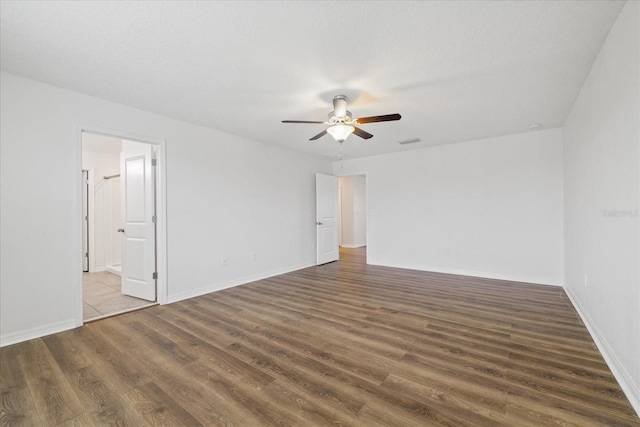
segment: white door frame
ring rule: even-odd
[[[88,198],[89,203],[88,208],[89,230],[88,229],[89,259],[89,272],[95,272],[95,234],[92,228],[95,222],[95,170],[92,168],[88,170],[89,193]]]
[[[89,220],[89,172],[88,170],[83,169],[83,180],[82,184],[83,198],[82,202],[83,208],[83,216],[82,220],[83,228],[82,238],[83,242],[83,249],[82,253],[83,263],[83,272],[90,272],[89,263],[89,231],[90,227]],[[84,265],[86,261],[86,270],[84,269],[85,265]],[[85,223],[86,225],[86,231],[85,228]]]
[[[366,259],[365,261],[368,265],[369,249],[370,245],[369,234],[369,193],[368,172],[354,172],[352,173],[339,173],[336,175],[337,177],[358,176],[365,176],[365,183],[366,211],[365,215],[366,227],[366,245],[367,249],[366,254]],[[341,215],[339,216],[340,226],[340,231],[342,227],[341,221],[342,221]],[[341,204],[341,197],[339,200],[340,206],[340,210],[342,209]]]
[[[86,201],[87,205],[88,228],[87,233],[87,242],[88,246],[87,251],[89,253],[88,262],[88,272],[95,272],[95,236],[92,230],[95,219],[95,212],[94,208],[95,204],[94,183],[94,178],[95,170],[92,168],[82,170],[86,171],[88,176],[87,180],[88,192]]]
[[[156,266],[158,274],[156,285],[157,289],[157,302],[162,305],[167,303],[168,297],[167,264],[167,211],[166,190],[167,186],[166,179],[166,141],[158,138],[143,136],[130,132],[91,125],[79,124],[77,130],[77,152],[75,169],[77,178],[76,183],[77,204],[76,205],[78,233],[79,237],[76,243],[74,254],[77,276],[76,290],[75,313],[76,326],[83,326],[82,273],[82,189],[82,133],[86,132],[119,138],[154,145],[156,149],[157,166],[156,171],[156,197],[157,229],[156,243],[157,251],[157,262]]]

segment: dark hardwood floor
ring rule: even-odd
[[[342,250],[340,262],[306,269],[165,306],[154,307],[91,323],[74,330],[0,348],[2,404],[0,418],[3,426],[163,425],[168,426],[314,426],[318,425],[405,426],[445,425],[454,426],[595,425],[638,426],[640,422],[561,288],[364,265],[364,249]]]

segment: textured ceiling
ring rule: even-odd
[[[367,141],[352,135],[342,146],[345,159],[527,131],[530,124],[538,121],[545,128],[562,125],[623,2],[613,1],[485,1],[372,2],[178,1],[1,1],[1,70],[270,144],[319,155],[336,155],[339,145],[328,135],[313,143],[307,139],[324,129],[324,125],[282,124],[283,119],[326,120],[333,95],[345,94],[351,98],[349,109],[355,117],[399,112],[404,117],[398,122],[376,123],[360,126],[376,136]],[[397,141],[420,137],[421,142],[401,147]]]

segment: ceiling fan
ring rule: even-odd
[[[350,111],[347,111],[347,106],[348,98],[344,95],[338,95],[333,98],[333,104],[334,110],[330,113],[328,121],[310,121],[288,120],[283,120],[282,123],[296,123],[319,124],[325,124],[330,125],[330,127],[309,139],[316,140],[329,133],[337,142],[342,143],[352,133],[364,139],[368,139],[374,136],[354,125],[378,122],[401,120],[401,115],[397,113],[377,116],[364,117],[353,119]]]

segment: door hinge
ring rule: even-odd
[[[157,159],[153,158],[152,160],[151,158],[151,162],[152,166],[157,166]]]
[[[156,279],[158,278],[158,276],[157,272],[154,272],[153,275],[154,276],[151,278]]]
[[[88,258],[88,253],[85,253],[85,257]]]
[[[157,222],[157,216],[153,215],[155,216],[152,216],[152,222],[155,223]]]

